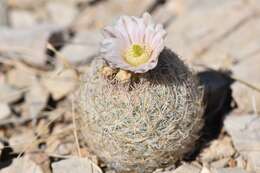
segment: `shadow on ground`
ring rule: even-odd
[[[206,110],[204,116],[205,120],[205,124],[202,130],[202,134],[198,141],[197,145],[194,150],[186,155],[184,160],[189,161],[195,160],[195,159],[203,148],[205,148],[212,140],[216,139],[220,135],[223,125],[223,119],[237,106],[232,106],[233,99],[232,96],[231,84],[234,82],[229,76],[228,72],[220,72],[212,70],[208,70],[200,73],[198,75],[200,82],[205,88],[205,92],[204,101],[206,105]]]

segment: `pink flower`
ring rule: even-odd
[[[101,54],[108,64],[113,68],[118,68],[131,71],[135,73],[142,73],[146,72],[151,69],[155,68],[157,64],[159,55],[164,48],[164,39],[166,32],[161,24],[155,24],[152,20],[151,16],[147,13],[144,13],[141,19],[133,16],[121,16],[114,26],[108,26],[104,28],[104,39],[101,44]]]

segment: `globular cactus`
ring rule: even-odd
[[[202,116],[204,108],[202,101],[203,91],[198,84],[198,81],[176,55],[169,50],[165,50],[161,53],[157,67],[150,71],[137,77],[138,79],[123,84],[119,83],[112,79],[107,79],[102,76],[101,70],[103,66],[103,60],[95,60],[89,73],[85,75],[82,81],[79,93],[78,104],[78,124],[81,134],[89,149],[95,153],[102,160],[110,166],[121,172],[124,171],[134,170],[138,172],[150,172],[155,169],[173,164],[178,160],[186,153],[191,150],[203,124]]]
[[[130,45],[125,57],[133,63],[139,58],[144,59],[149,61],[143,61],[144,65],[136,66],[132,66],[125,61],[111,58],[98,58],[94,60],[90,69],[82,79],[76,103],[77,107],[77,122],[82,139],[87,145],[88,149],[93,152],[110,167],[120,172],[134,171],[139,172],[151,172],[157,168],[164,167],[173,164],[193,148],[196,140],[199,136],[203,123],[202,115],[204,110],[203,99],[203,90],[200,86],[196,78],[183,63],[178,56],[168,49],[164,48],[158,52],[152,50],[150,51],[161,55],[155,57],[151,54],[151,62],[145,50],[148,46],[142,46],[150,43],[148,42]],[[126,68],[130,74],[127,79],[121,82],[121,69]],[[106,69],[111,64],[117,68],[110,71]],[[109,42],[116,40],[116,34],[110,33],[112,38]],[[163,34],[156,36],[156,32],[152,33],[158,41]],[[104,48],[105,55],[116,55],[110,53]],[[163,33],[160,27],[156,27],[155,31]],[[141,22],[134,18],[133,21]],[[155,43],[151,38],[151,43]]]

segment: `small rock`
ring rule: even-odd
[[[55,100],[58,100],[64,97],[70,93],[76,88],[77,84],[77,75],[75,71],[74,70],[66,69],[67,70],[63,70],[59,73],[55,72],[56,73],[51,73],[47,76],[44,76],[42,80],[43,84],[52,95]]]
[[[176,0],[178,1],[168,1],[159,8],[155,10],[152,14],[156,22],[161,23],[166,25],[172,22],[177,16],[181,14],[185,11],[184,2],[185,1]]]
[[[32,0],[8,0],[8,3],[9,7],[23,9],[33,9],[39,7],[41,7],[44,3],[45,0],[36,0],[38,1]]]
[[[7,0],[1,0],[0,3],[0,26],[3,26],[1,25],[6,26],[8,24],[8,20],[7,5]]]
[[[53,173],[102,173],[102,171],[98,166],[93,164],[89,159],[85,158],[77,158],[76,157],[68,159],[53,163],[52,165]]]
[[[36,19],[33,14],[33,13],[30,12],[25,10],[12,10],[9,15],[10,25],[15,28],[28,27],[30,27],[36,24],[37,23]]]
[[[211,163],[211,166],[214,168],[222,168],[227,166],[230,159],[231,158],[224,158],[219,160],[218,160]],[[217,148],[216,149],[217,151]]]
[[[4,146],[0,141],[0,156],[1,158],[2,151],[4,147]]]
[[[257,151],[250,152],[246,155],[248,155],[248,162],[247,169],[250,171],[254,171],[258,173],[259,171],[260,173],[260,152],[259,150]]]
[[[64,55],[69,62],[74,64],[85,63],[90,63],[93,57],[97,55],[99,51],[98,49],[99,45],[99,41],[101,40],[101,36],[99,33],[95,32],[80,32],[76,34],[72,41],[72,44],[67,44],[61,51],[62,55]]]
[[[237,82],[232,85],[233,95],[233,96],[235,100],[238,105],[238,108],[244,112],[253,112],[258,111],[256,112],[260,113],[260,93],[240,83]],[[235,77],[259,88],[260,88],[260,75],[259,77],[260,71],[260,60],[259,56],[260,54],[257,55],[257,56],[246,59],[240,63],[238,65],[234,66],[233,71]]]
[[[231,158],[228,163],[228,167],[233,167],[231,168],[236,167],[237,163],[235,159]]]
[[[227,136],[222,139],[219,139],[214,141],[210,144],[209,148],[204,149],[200,155],[202,162],[210,162],[212,161],[221,159],[226,158],[228,159],[230,157],[235,153],[235,151],[232,145],[230,137],[227,137]]]
[[[240,157],[236,158],[237,167],[244,169],[246,168],[246,163],[245,159],[241,156],[238,156]]]
[[[36,164],[26,156],[25,157],[16,159],[13,160],[12,164],[8,167],[1,170],[0,173],[43,173],[42,169]]]
[[[3,58],[17,59],[22,60],[26,62],[31,65],[40,66],[44,66],[47,60],[46,49],[46,44],[47,44],[52,33],[56,31],[62,29],[56,25],[44,24],[40,25],[34,26],[35,27],[23,28],[11,28],[13,29],[7,28],[0,28],[0,57]]]
[[[27,109],[28,107],[29,116],[33,118],[36,118],[39,113],[44,109],[47,103],[49,97],[49,93],[46,88],[45,88],[37,81],[35,81],[30,88],[29,92],[27,92],[25,97],[26,103]]]
[[[260,118],[259,116],[251,115],[228,115],[224,122],[224,126],[227,131],[231,136],[234,145],[236,149],[240,152],[253,150],[258,151],[260,150],[260,138],[259,134],[260,124]]]
[[[246,171],[240,168],[218,168],[220,169],[213,170],[212,173],[248,173]]]
[[[9,108],[8,104],[2,103],[0,103],[0,120],[2,120],[8,117],[11,113],[10,106]]]
[[[67,3],[62,2],[58,2],[54,1],[55,2],[50,1],[47,5],[47,10],[50,17],[53,23],[57,24],[61,26],[68,26],[73,21],[77,14],[77,10],[75,6],[71,5],[70,5]],[[57,16],[57,11],[60,14],[58,15]]]
[[[23,91],[15,89],[16,88],[12,87],[11,86],[4,83],[2,85],[0,82],[0,102],[3,103],[11,103],[16,101],[22,97],[22,95]]]
[[[203,166],[201,172],[199,173],[213,173],[209,170],[211,169],[206,166]]]
[[[94,6],[90,6],[83,11],[76,20],[73,26],[72,26],[74,30],[79,31],[90,30],[88,29],[94,30],[103,28],[103,27],[109,23],[110,23],[118,17],[122,15],[141,15],[143,12],[148,10],[155,2],[155,0],[126,0],[122,1],[105,1]],[[109,11],[106,9],[110,9]]]
[[[175,170],[170,172],[167,173],[199,173],[201,172],[201,168],[198,167],[191,164],[186,164],[186,163],[182,165]]]
[[[57,153],[60,155],[67,155],[71,154],[74,147],[73,143],[61,143],[58,147],[57,149]]]
[[[224,126],[227,131],[231,136],[234,145],[236,149],[242,156],[248,160],[248,164],[253,171],[260,172],[260,164],[259,160],[260,154],[260,137],[259,133],[260,127],[260,117],[255,115],[229,115],[224,122]]]
[[[44,173],[52,173],[50,166],[50,162],[51,162],[48,154],[44,152],[34,152],[30,153],[26,153],[26,157],[27,155],[30,159],[31,160],[37,164],[38,165],[40,165]]]
[[[35,143],[36,139],[32,131],[28,131],[28,132],[20,134],[16,134],[12,136],[9,140],[9,144],[11,148],[12,147],[14,153],[20,153],[25,151],[25,149],[32,149],[30,148],[38,149],[38,147],[36,141]]]
[[[22,88],[29,87],[33,82],[36,78],[35,74],[31,71],[27,69],[22,67],[18,67],[18,68],[13,69],[9,71],[8,72],[6,76],[7,82],[9,84],[17,88]]]

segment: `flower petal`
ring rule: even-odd
[[[155,24],[152,19],[151,15],[145,12],[141,18],[130,16],[121,16],[114,26],[109,26],[104,28],[103,35],[105,39],[101,43],[100,53],[103,57],[111,67],[119,68],[131,71],[137,73],[144,73],[153,68],[157,65],[160,52],[164,49],[164,40],[166,33],[161,24]],[[136,53],[136,47],[139,47],[141,49],[141,53]],[[134,64],[130,62],[140,62]]]

